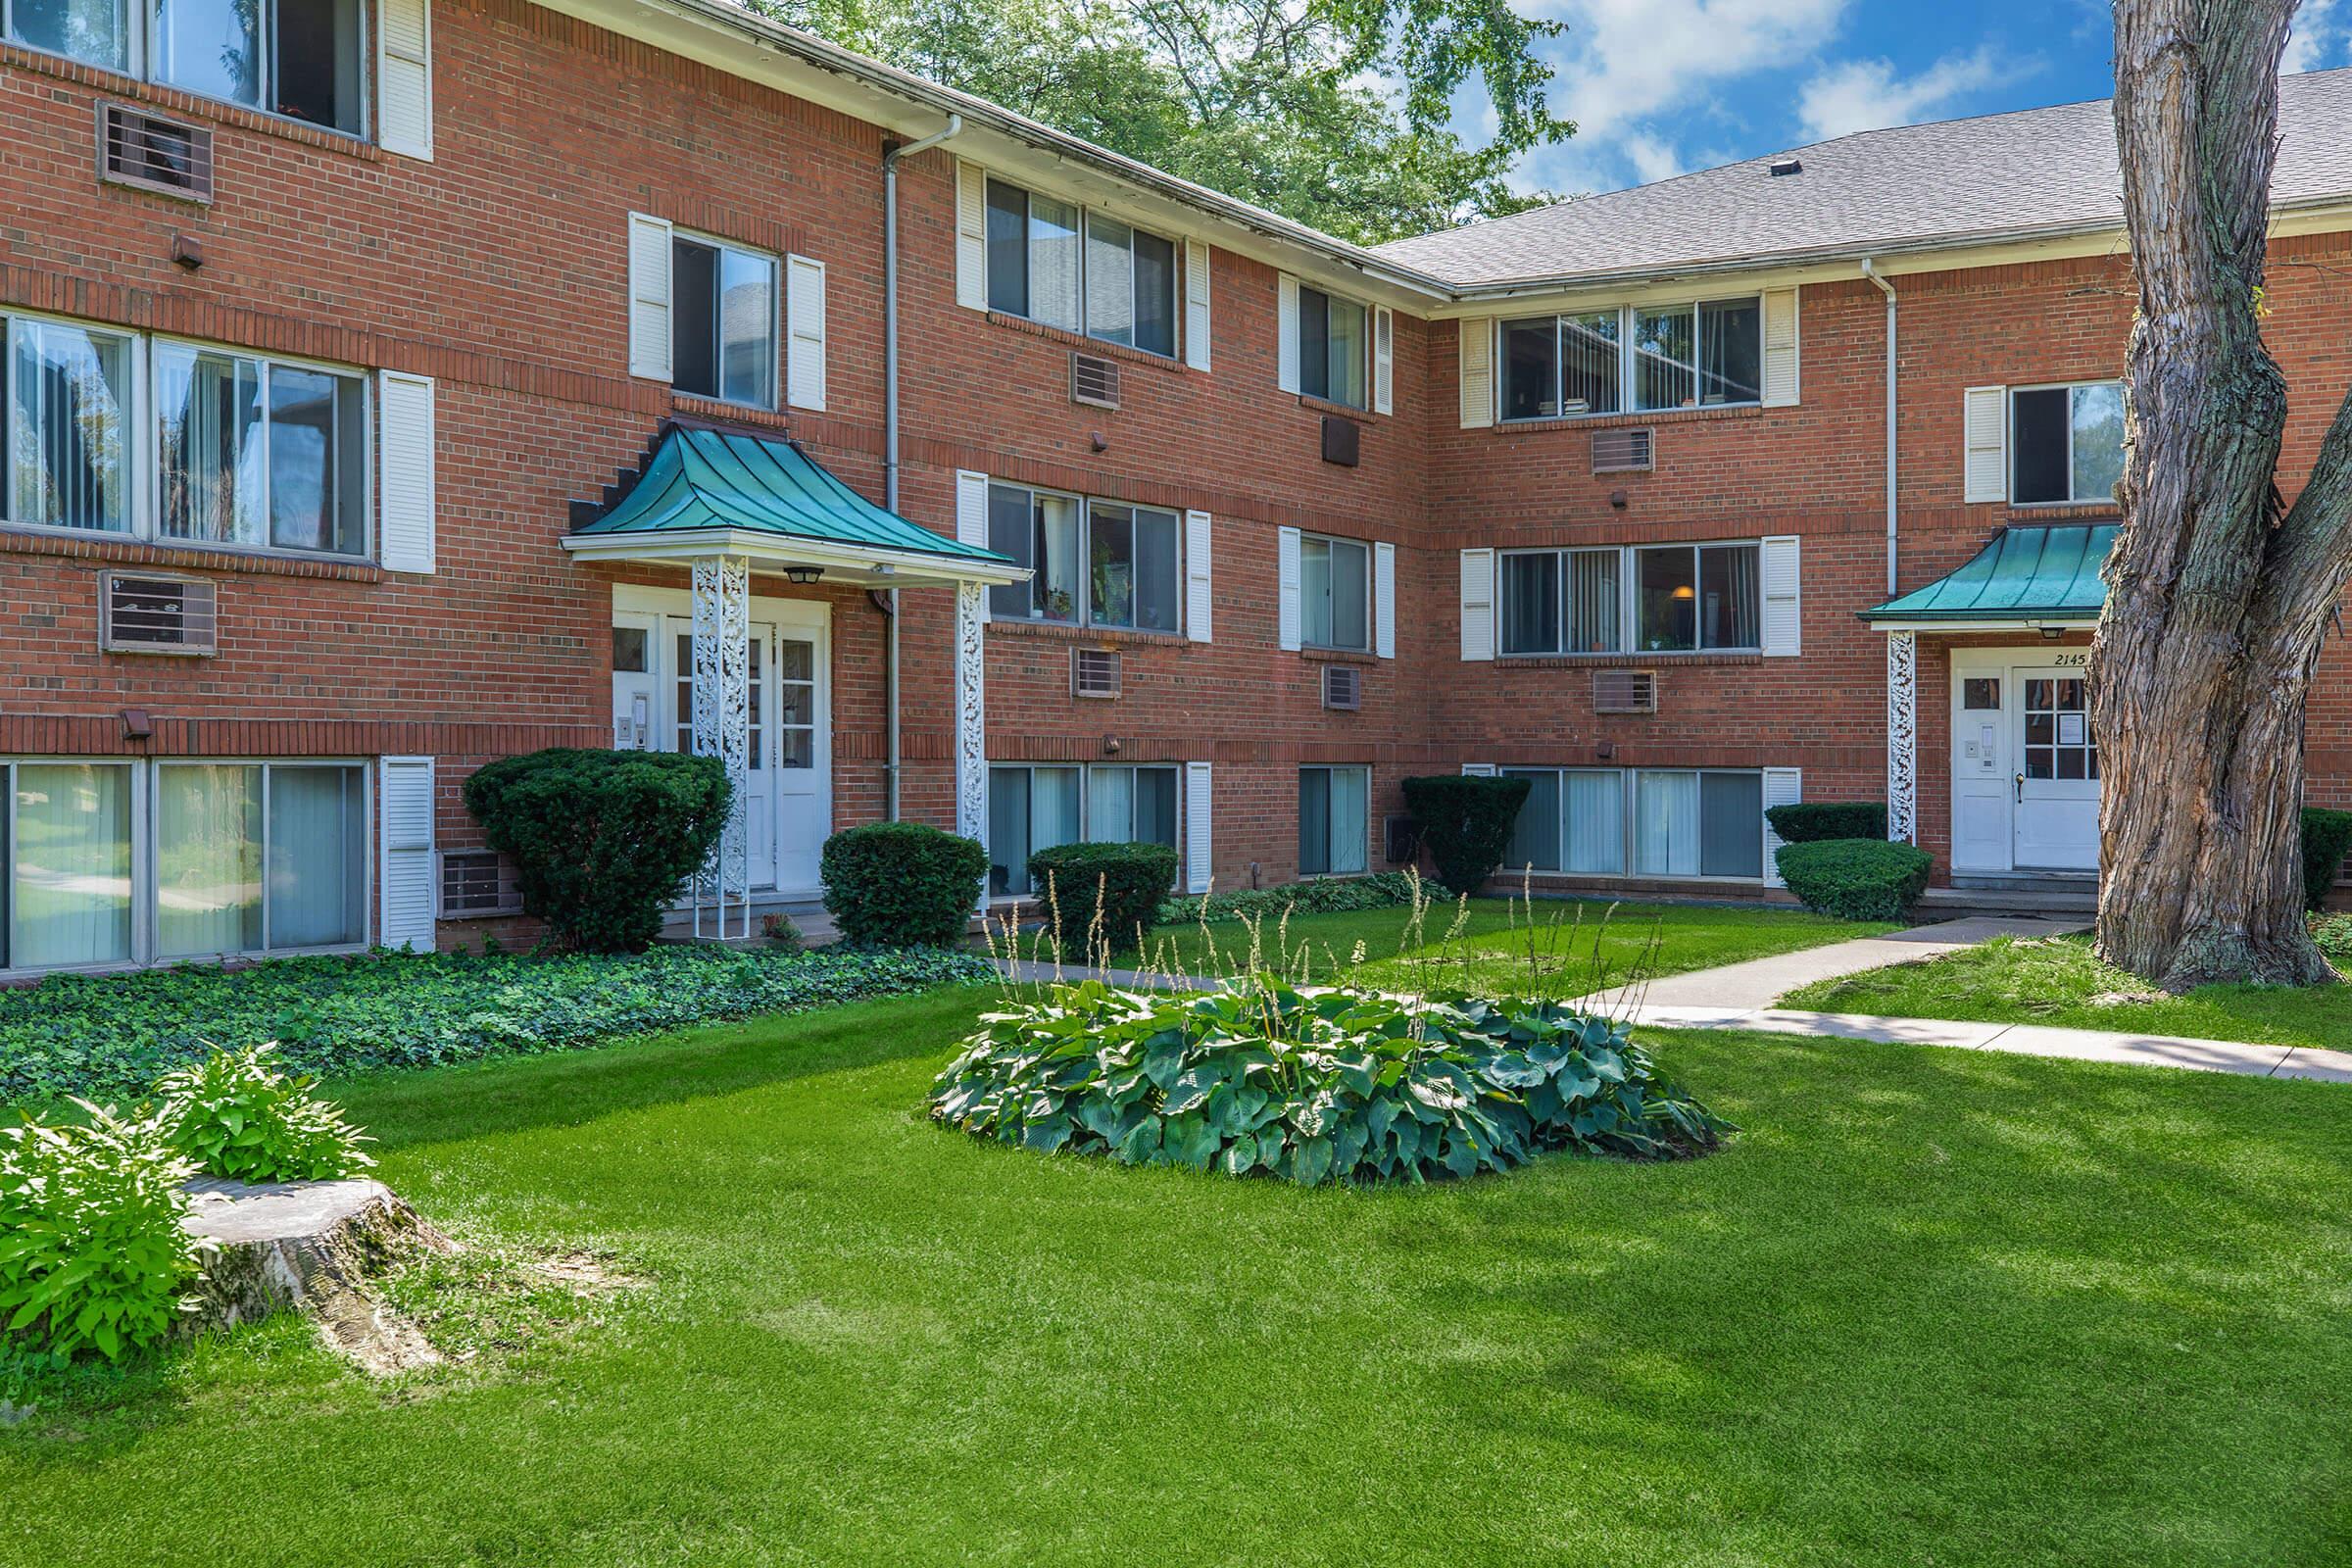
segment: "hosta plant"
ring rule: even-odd
[[[85,1120],[54,1126],[35,1122],[0,1129],[0,1329],[7,1339],[61,1365],[80,1351],[93,1350],[111,1360],[166,1337],[192,1304],[187,1293],[201,1275],[201,1246],[180,1224],[185,1202],[179,1188],[195,1169],[153,1117],[125,1119],[86,1102],[77,1102]]]
[[[1621,1026],[1548,1001],[1504,1006],[1465,997],[1409,1001],[1351,987],[1307,994],[1263,974],[1233,990],[1174,995],[1115,990],[1092,979],[990,1015],[934,1086],[933,1117],[981,1136],[1045,1152],[1103,1153],[1127,1163],[1182,1165],[1237,1175],[1259,1172],[1311,1186],[1327,1182],[1419,1181],[1512,1168],[1541,1153],[1564,1150],[1648,1159],[1697,1153],[1717,1145],[1729,1126],[1666,1082]]]
[[[334,1179],[350,1175],[373,1163],[359,1148],[365,1136],[343,1120],[338,1106],[312,1096],[313,1079],[280,1073],[269,1058],[275,1048],[274,1042],[241,1051],[217,1051],[201,1062],[165,1075],[156,1086],[161,1102],[159,1116],[173,1144],[211,1175],[250,1182]]]

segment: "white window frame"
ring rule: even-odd
[[[1298,284],[1298,301],[1292,326],[1296,339],[1292,347],[1299,372],[1298,395],[1363,414],[1374,413],[1377,348],[1376,337],[1376,308],[1370,301],[1301,278]],[[1327,392],[1317,393],[1306,389],[1305,320],[1307,313],[1306,294],[1310,293],[1355,306],[1363,315],[1361,378],[1364,396],[1354,403]],[[1328,344],[1328,318],[1326,315],[1325,335]]]
[[[1013,616],[991,610],[991,620],[1005,624],[1046,625],[1117,632],[1143,637],[1180,640],[1188,636],[1186,514],[1182,509],[1082,495],[1061,490],[992,478],[988,488],[1024,492],[1030,496],[1033,513],[1037,496],[1064,499],[1075,505],[1075,551],[1080,578],[1075,591],[1072,617],[1065,619],[1039,615]],[[1090,570],[1093,508],[1098,505],[1159,514],[1173,518],[1174,540],[1175,626],[1166,629],[1127,625],[1095,619]]]
[[[716,235],[672,224],[669,238],[672,251],[670,266],[669,325],[671,350],[670,386],[673,393],[702,402],[772,412],[784,406],[781,335],[784,329],[785,293],[784,286],[785,258],[769,251]],[[731,252],[762,262],[768,268],[769,287],[768,333],[765,353],[768,367],[769,399],[760,402],[729,398],[718,392],[705,393],[685,390],[677,385],[677,347],[683,323],[677,306],[675,247],[681,242],[719,251],[722,275],[725,253]],[[711,307],[723,315],[720,296],[714,295]],[[723,368],[713,363],[719,384],[723,385]]]
[[[1717,654],[1761,655],[1764,612],[1763,557],[1764,537],[1633,543],[1620,546],[1563,546],[1497,550],[1496,555],[1494,614],[1496,651],[1503,658],[1607,658],[1630,654],[1681,657]],[[1641,646],[1640,627],[1639,553],[1656,550],[1689,550],[1692,557],[1694,586],[1701,580],[1699,552],[1710,548],[1753,547],[1757,552],[1755,625],[1759,642],[1750,645],[1710,647],[1703,644],[1685,649],[1648,649]],[[1560,622],[1556,630],[1563,649],[1556,653],[1514,653],[1504,646],[1503,561],[1515,557],[1560,557]],[[1614,551],[1620,556],[1618,579],[1618,647],[1606,650],[1566,650],[1568,603],[1566,556],[1578,554],[1600,554]]]
[[[1174,773],[1175,851],[1177,856],[1176,879],[1170,890],[1180,889],[1184,880],[1187,846],[1188,769],[1183,761],[1098,762],[1007,761],[988,763],[990,789],[999,771],[1019,771],[1032,774],[1040,768],[1058,769],[1076,768],[1079,778],[1079,840],[1065,842],[1098,842],[1090,837],[1095,804],[1092,791],[1097,770],[1160,770]],[[1000,894],[990,891],[989,902],[998,906],[1030,902],[1039,896],[1034,888],[1026,893]]]
[[[102,973],[184,965],[366,952],[373,939],[376,904],[375,842],[377,778],[373,759],[353,757],[179,757],[151,759],[25,754],[0,757],[0,843],[10,850],[0,860],[0,878],[12,878],[17,838],[15,769],[22,765],[121,766],[127,770],[131,791],[129,811],[131,906],[129,956],[86,965],[18,966],[4,930],[0,930],[0,975],[11,979],[52,973],[87,972]],[[158,953],[160,774],[174,764],[263,768],[264,873],[267,877],[268,790],[270,771],[279,767],[357,768],[362,790],[359,818],[362,846],[362,937],[357,942],[295,948],[268,947],[268,889],[264,893],[264,948],[233,953],[164,956]],[[0,920],[13,919],[14,881],[0,885]]]
[[[2014,385],[2005,388],[2004,432],[2007,443],[2004,473],[2010,505],[2021,509],[2083,507],[2114,504],[2113,495],[2086,498],[2073,497],[2075,441],[2071,395],[2076,390],[2111,387],[2128,400],[2128,387],[2121,376],[2079,380]],[[2069,497],[2061,499],[2036,501],[2017,501],[2018,487],[2017,467],[2021,446],[2018,429],[2017,398],[2021,393],[2063,391],[2069,393],[2068,414],[2065,425]]]
[[[1187,241],[1115,213],[1075,199],[1045,192],[1050,200],[1067,203],[1077,212],[1078,324],[1075,328],[1040,321],[1044,325],[1173,363],[1184,363],[1187,302]],[[1131,342],[1121,343],[1092,331],[1089,281],[1092,223],[1098,217],[1170,245],[1173,253],[1169,301],[1172,347],[1165,353]],[[1038,192],[1035,187],[986,173],[982,197],[983,225],[982,291],[989,312],[1037,321],[1032,311],[1002,311],[994,304],[987,275],[986,221],[990,186],[1020,193],[1025,216]],[[1136,299],[1132,238],[1128,250],[1131,323]]]
[[[1299,536],[1301,564],[1299,588],[1300,646],[1330,652],[1372,654],[1379,634],[1375,619],[1375,545],[1368,541],[1302,530]],[[1360,646],[1315,641],[1305,636],[1304,628],[1307,618],[1303,580],[1304,547],[1310,543],[1320,543],[1327,547],[1343,546],[1360,550],[1364,555],[1366,594],[1364,616],[1366,639]]]
[[[1566,775],[1614,775],[1621,793],[1620,820],[1622,841],[1619,853],[1620,871],[1613,873],[1573,872],[1558,866],[1533,866],[1534,874],[1606,881],[1668,881],[1686,883],[1751,883],[1762,887],[1770,881],[1773,867],[1768,855],[1760,860],[1760,873],[1751,877],[1640,870],[1639,778],[1644,774],[1706,776],[1712,774],[1753,777],[1758,781],[1759,803],[1763,802],[1768,767],[1670,766],[1604,768],[1502,763],[1495,770],[1504,775],[1550,774],[1559,777],[1560,819],[1555,823],[1555,843],[1564,850],[1568,840]],[[1756,825],[1760,856],[1764,853],[1766,820],[1761,805]],[[1521,868],[1505,864],[1497,873],[1505,877]],[[1702,786],[1700,810],[1704,810]]]
[[[1498,868],[1496,876],[1504,879],[1527,868],[1537,875],[1608,879],[1629,877],[1634,848],[1632,826],[1633,800],[1630,768],[1607,767],[1522,765],[1507,763],[1493,765],[1490,776],[1552,775],[1558,782],[1558,816],[1554,824],[1554,843],[1563,852],[1568,844],[1566,776],[1570,775],[1606,776],[1615,780],[1620,797],[1619,870],[1615,872],[1572,871],[1560,865],[1524,867],[1507,863]]]
[[[1629,651],[1627,579],[1632,566],[1628,550],[1639,547],[1615,546],[1560,546],[1556,547],[1500,549],[1496,553],[1494,599],[1495,652],[1503,658],[1611,657]],[[1507,646],[1505,561],[1521,558],[1552,558],[1558,563],[1559,609],[1554,630],[1556,647],[1549,651],[1513,650]],[[1572,649],[1568,647],[1569,580],[1567,557],[1576,556],[1613,556],[1618,559],[1616,646],[1606,649]]]
[[[1370,827],[1375,815],[1372,792],[1373,772],[1371,764],[1322,763],[1302,764],[1297,769],[1300,777],[1309,772],[1339,773],[1344,772],[1362,773],[1365,783],[1364,797],[1365,807],[1364,838],[1365,865],[1362,871],[1328,870],[1309,872],[1299,866],[1300,879],[1348,878],[1371,874],[1373,866],[1370,845]],[[1325,846],[1325,860],[1333,859],[1331,850],[1338,841],[1336,837]],[[1296,821],[1296,834],[1302,835],[1303,821]],[[1301,836],[1298,844],[1298,849],[1304,850]]]
[[[1618,406],[1615,410],[1568,412],[1509,416],[1509,375],[1505,348],[1509,328],[1544,318],[1540,316],[1497,318],[1494,328],[1494,394],[1497,424],[1529,424],[1575,420],[1633,417],[1690,411],[1761,407],[1764,400],[1763,372],[1765,293],[1759,289],[1752,293],[1714,294],[1552,312],[1554,348],[1551,400],[1557,409],[1563,401],[1565,357],[1559,337],[1572,318],[1615,313],[1618,320]],[[1698,400],[1699,307],[1737,304],[1754,300],[1757,322],[1758,388],[1756,398],[1708,402]],[[1647,410],[1637,406],[1637,358],[1633,345],[1635,315],[1684,311],[1690,317],[1694,359],[1691,365],[1693,403]]]
[[[160,469],[155,414],[151,405],[151,351],[149,334],[49,313],[0,306],[0,356],[5,356],[5,369],[0,371],[0,523],[12,528],[70,538],[152,540],[160,511]],[[41,322],[104,335],[127,344],[128,383],[124,417],[130,422],[123,453],[126,528],[119,530],[94,529],[16,519],[13,514],[15,448],[7,399],[14,396],[16,322]]]

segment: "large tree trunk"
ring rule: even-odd
[[[2116,0],[2116,121],[2139,306],[2129,352],[2129,450],[2121,495],[2126,522],[2107,570],[2110,587],[2092,662],[2092,703],[2102,760],[2100,955],[2174,991],[2224,979],[2314,984],[2333,977],[2304,929],[2300,846],[2305,701],[2324,633],[2352,565],[2352,399],[2338,411],[2309,483],[2291,511],[2280,508],[2274,479],[2287,409],[2284,379],[2261,340],[2267,220],[2277,133],[2277,69],[2295,0]]]

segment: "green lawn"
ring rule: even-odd
[[[1539,976],[1548,976],[1552,994],[1578,997],[1638,974],[1668,975],[1885,932],[1892,926],[1845,922],[1791,909],[1583,901],[1474,899],[1457,934],[1455,905],[1432,906],[1414,944],[1409,907],[1310,914],[1263,923],[1256,938],[1269,963],[1291,968],[1303,956],[1316,979],[1329,978],[1362,943],[1369,983],[1402,985],[1430,964],[1444,962],[1447,980],[1474,989],[1528,990]],[[1253,937],[1246,922],[1162,927],[1152,936],[1161,965],[1191,973],[1227,972],[1247,966]],[[1293,964],[1283,965],[1276,953],[1287,943]]]
[[[2176,998],[2153,992],[2146,982],[2096,959],[2087,935],[2029,940],[2000,939],[1931,960],[1890,966],[1801,988],[1781,999],[1785,1007],[1967,1021],[2017,1022],[2177,1036],[2352,1050],[2352,991],[2337,986],[2308,989],[2215,985]]]
[[[2352,1559],[2352,1093],[2341,1088],[1896,1047],[1731,1035],[1660,1037],[1665,1062],[1745,1130],[1714,1157],[1657,1167],[1555,1157],[1509,1176],[1428,1190],[1323,1191],[1022,1153],[932,1128],[922,1112],[927,1082],[990,993],[953,992],[699,1030],[669,1039],[344,1085],[395,1186],[462,1232],[613,1250],[653,1285],[514,1358],[378,1386],[340,1369],[290,1320],[203,1346],[138,1377],[36,1391],[33,1418],[0,1430],[0,1559],[13,1564],[802,1564],[1767,1565],[2313,1564]]]

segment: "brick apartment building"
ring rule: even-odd
[[[0,0],[0,973],[466,939],[508,905],[458,791],[483,760],[557,744],[708,750],[728,759],[745,807],[717,878],[730,919],[811,897],[825,834],[895,810],[986,839],[995,897],[1020,897],[1028,849],[1083,835],[1176,842],[1192,888],[1381,868],[1403,775],[1499,767],[1536,779],[1516,853],[1550,886],[1769,896],[1771,802],[1883,797],[1949,881],[2075,879],[2095,866],[2096,759],[2079,685],[2110,528],[2130,292],[2103,104],[1877,132],[1366,252],[711,0],[287,0],[260,9],[201,0]],[[2285,470],[2300,471],[2351,371],[2352,72],[2287,79],[2269,329],[2296,392]],[[2309,730],[2315,793],[2352,794],[2352,720],[2331,641]]]

